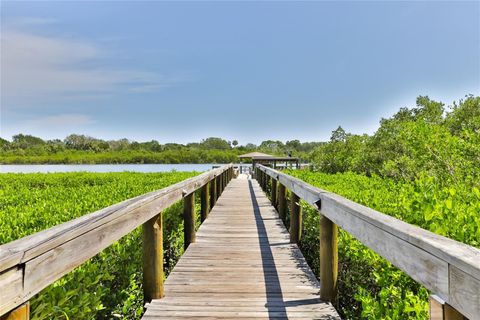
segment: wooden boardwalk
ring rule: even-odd
[[[213,208],[207,220],[202,224],[197,233],[195,242],[190,245],[165,282],[165,298],[154,300],[148,305],[143,319],[229,318],[310,319],[340,319],[331,304],[323,302],[319,299],[319,284],[296,244],[290,244],[289,235],[277,213],[255,180],[249,180],[242,176],[229,183]]]

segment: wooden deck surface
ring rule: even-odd
[[[244,177],[231,180],[208,217],[197,232],[196,242],[190,245],[165,282],[165,297],[149,303],[143,319],[244,318],[256,319],[260,318],[279,319],[339,319],[337,311],[329,304],[319,300],[319,284],[297,246],[289,243],[289,235],[278,215],[255,180],[249,180]]]

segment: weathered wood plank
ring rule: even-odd
[[[0,315],[4,314],[18,306],[24,302],[23,277],[23,266],[16,266],[10,269],[0,273]]]
[[[450,300],[446,302],[458,310],[461,310],[463,315],[464,315],[471,320],[480,320],[480,280],[472,277],[465,272],[454,266],[450,265],[449,268],[449,281],[450,285],[449,290],[449,294]],[[480,265],[480,260],[478,262]]]

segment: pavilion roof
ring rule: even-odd
[[[250,153],[244,154],[237,156],[240,158],[246,158],[263,157],[269,157],[273,158],[274,156],[259,152],[252,152]]]

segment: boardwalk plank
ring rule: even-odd
[[[190,245],[173,270],[165,283],[165,298],[154,300],[148,305],[143,319],[196,319],[200,318],[217,319],[233,318],[254,319],[340,319],[331,304],[321,301],[318,294],[320,286],[297,246],[290,243],[289,235],[277,213],[255,180],[234,179],[229,184],[196,234],[196,242]]]

